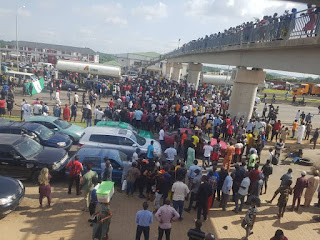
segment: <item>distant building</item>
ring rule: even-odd
[[[139,71],[143,73],[150,72],[161,74],[163,66],[163,62],[159,62],[154,65],[150,65],[151,62],[155,59],[160,57],[161,55],[157,53],[153,52],[145,52],[141,53],[132,53],[114,54],[115,58],[116,58],[115,61],[120,64],[124,72],[128,72],[130,70],[134,70]]]
[[[25,41],[18,41],[19,53],[19,61],[28,63],[33,62],[49,62],[55,64],[58,59],[70,60],[83,61],[95,63],[99,63],[99,56],[96,52],[89,48],[85,48],[44,43],[31,42]],[[5,47],[0,49],[5,60],[12,60],[16,59],[17,55],[16,47],[16,43],[17,42],[13,41],[8,43]]]

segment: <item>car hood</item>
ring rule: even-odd
[[[143,130],[139,130],[139,134],[138,135],[142,137],[152,139],[153,137],[152,133],[148,131]]]
[[[60,148],[58,148],[44,147],[42,151],[37,155],[36,154],[33,158],[38,160],[39,162],[49,164],[54,164],[52,163],[58,162],[66,155],[66,151],[64,149]]]
[[[19,181],[15,179],[8,177],[0,176],[0,187],[1,185],[0,192],[0,198],[4,198],[15,194],[19,193],[19,189],[23,188],[23,186],[20,186]]]
[[[70,139],[71,138],[67,135],[62,133],[55,133],[51,138],[47,140],[47,141],[55,144],[59,142],[63,142],[68,143]]]
[[[84,132],[84,128],[76,125],[74,124],[71,125],[71,126],[65,129],[62,130],[65,132],[67,132],[71,134],[75,134],[81,136]]]

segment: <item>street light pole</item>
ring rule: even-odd
[[[17,71],[19,71],[19,55],[18,40],[18,3],[17,1],[16,8],[16,56],[17,54],[16,58],[18,59],[16,59],[17,63]]]

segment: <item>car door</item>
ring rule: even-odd
[[[1,144],[0,147],[0,163],[1,167],[0,169],[3,175],[5,175],[15,177],[25,177],[30,175],[30,170],[29,172],[26,168],[26,164],[24,158],[18,153],[17,153],[15,149],[10,145]]]
[[[135,142],[130,139],[129,138],[120,136],[119,139],[119,150],[130,156],[133,154],[138,146],[139,145],[135,143]]]

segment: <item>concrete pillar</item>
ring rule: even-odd
[[[166,67],[165,68],[166,72],[165,77],[166,75],[166,78],[170,80],[171,79],[172,71],[173,63],[166,63]]]
[[[171,80],[175,80],[179,82],[180,82],[180,78],[181,74],[182,64],[180,63],[173,63],[173,69],[171,77]]]
[[[252,70],[248,70],[245,68],[237,68],[232,89],[231,97],[229,107],[229,112],[233,118],[235,116],[238,118],[244,116],[246,122],[251,118],[255,100],[256,95],[258,86],[258,84],[264,83],[265,78],[267,74],[262,69]]]
[[[197,64],[193,63],[189,63],[188,68],[188,73],[187,82],[188,82],[192,83],[195,87],[196,91],[198,88],[200,78],[200,76],[202,69],[203,65],[200,63]]]

